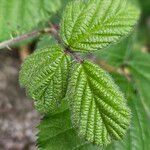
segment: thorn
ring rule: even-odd
[[[12,49],[8,46],[6,46],[7,49],[11,51]]]

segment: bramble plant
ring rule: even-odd
[[[150,56],[137,51],[132,53],[128,52],[133,48],[133,42],[134,34],[130,35],[137,23],[141,12],[136,4],[126,0],[78,0],[70,1],[64,10],[60,26],[49,23],[49,20],[59,23],[59,19],[54,21],[55,15],[58,9],[61,15],[61,8],[63,1],[56,0],[55,2],[47,0],[42,1],[38,0],[29,0],[24,2],[25,12],[21,14],[19,9],[17,9],[20,19],[20,23],[16,19],[9,19],[16,16],[11,13],[7,20],[11,22],[4,21],[3,25],[5,29],[0,29],[5,36],[0,37],[2,41],[9,38],[10,33],[14,35],[29,31],[35,27],[37,30],[1,44],[0,45],[1,49],[7,44],[8,46],[17,42],[46,33],[51,33],[42,37],[37,46],[37,50],[26,59],[22,66],[19,79],[21,86],[26,88],[27,94],[34,99],[35,108],[44,115],[43,119],[38,126],[39,131],[37,135],[37,145],[40,150],[90,150],[109,149],[124,150],[133,149],[146,150],[150,149],[148,142],[150,135],[150,131],[147,131],[148,125],[143,123],[148,121],[149,115],[150,102],[147,102],[147,98],[150,97],[149,93],[144,94],[148,88],[148,84],[150,80],[149,67],[140,61],[150,62]],[[103,64],[99,65],[95,58],[95,63],[90,60],[89,55],[97,56],[104,60],[107,56],[109,66],[111,63],[113,67],[107,66]],[[19,5],[19,0],[10,1],[15,5],[15,3]]]

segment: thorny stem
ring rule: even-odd
[[[0,44],[0,49],[6,48],[10,48],[8,47],[16,44],[16,43],[26,40],[30,38],[36,37],[40,35],[40,31],[32,31],[34,32],[27,33],[23,35],[19,36],[15,38],[13,38],[9,40],[5,41],[1,43]]]
[[[56,38],[57,33],[56,33],[57,31],[54,27],[53,25],[52,27],[41,29],[42,30],[37,30],[27,33],[24,34],[15,38],[13,38],[11,39],[0,43],[0,49],[7,48],[9,48],[9,46],[12,46],[18,43],[19,42],[21,42],[28,39],[37,37],[42,34],[47,33],[52,33],[50,34],[54,35],[58,42],[60,41],[60,37],[59,39],[58,36]]]

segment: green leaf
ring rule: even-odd
[[[129,125],[130,119],[130,111],[126,105],[126,101],[122,93],[109,75],[103,70],[98,66],[91,63],[91,62],[86,61],[81,64],[76,64],[73,69],[71,77],[68,88],[67,96],[72,116],[72,120],[75,127],[77,127],[79,135],[83,137],[87,140],[93,143],[101,145],[105,145],[109,143],[114,139],[115,140],[122,139]]]
[[[130,150],[128,149],[135,150],[146,150],[150,149],[150,145],[149,141],[150,137],[150,130],[149,125],[150,127],[150,122],[145,109],[142,103],[142,101],[140,97],[138,95],[133,88],[131,83],[130,83],[123,77],[119,75],[113,75],[114,78],[116,82],[126,94],[126,96],[128,99],[128,104],[132,112],[132,116],[130,128],[127,134],[123,140],[121,141],[116,142],[108,146],[105,150]]]
[[[53,36],[52,38],[52,36],[48,34],[49,35],[45,35],[41,37],[40,36],[39,42],[38,42],[36,47],[37,49],[38,50],[52,46],[57,44],[57,42],[54,38]]]
[[[63,40],[65,44],[75,51],[82,51],[80,52],[92,51],[106,47],[106,46],[119,40],[124,36],[125,36],[130,32],[137,21],[139,17],[139,9],[135,6],[129,3],[126,3],[126,0],[86,0],[88,1],[80,0],[76,0],[72,2],[66,7],[61,24],[61,35]]]
[[[79,137],[76,132],[72,125],[70,117],[70,113],[68,109],[68,107],[63,104],[59,109],[58,111],[52,114],[45,116],[41,122],[38,127],[39,131],[38,136],[38,143],[37,143],[39,150],[99,150],[99,148],[87,142]]]
[[[11,36],[16,36],[23,33],[27,32],[33,29],[38,28],[45,23],[49,21],[50,17],[59,9],[61,5],[61,1],[59,0],[15,0],[7,1],[9,0],[0,0],[0,41],[5,40],[12,38]]]
[[[146,54],[136,51],[134,51],[131,60],[128,64],[130,68],[133,78],[135,82],[135,86],[136,86],[138,92],[144,106],[147,111],[150,117],[150,91],[149,93],[150,85],[150,55],[146,53]]]
[[[68,109],[68,106],[63,104],[56,113],[50,114],[44,117],[44,118],[41,122],[38,128],[39,129],[38,138],[38,144],[39,150],[100,150],[102,149],[100,147],[96,147],[77,136],[76,132],[74,128],[72,128],[72,124],[70,118],[70,113]],[[115,143],[109,145],[105,148],[102,148],[104,150],[130,150],[128,149],[137,150],[146,150],[150,149],[149,138],[150,140],[150,131],[149,127],[150,125],[149,120],[145,112],[143,105],[140,100],[136,95],[130,83],[123,77],[119,75],[115,74],[113,74],[113,78],[114,78],[116,83],[120,86],[123,91],[128,99],[128,102],[132,112],[132,116],[130,128],[127,133],[127,134],[123,140],[115,142]]]
[[[97,61],[102,60],[106,62],[112,66],[116,67],[117,68],[122,66],[129,58],[130,57],[132,48],[133,48],[134,37],[133,35],[129,37],[124,39],[120,42],[113,45],[107,48],[103,51],[99,51],[95,54],[97,59],[99,60]]]
[[[55,24],[59,24],[60,23],[63,11],[67,4],[73,0],[60,0],[61,2],[61,7],[57,13],[56,12],[54,16],[53,14],[53,18],[52,16],[51,21]]]
[[[26,88],[27,89],[27,93],[35,100],[35,105],[38,110],[42,112],[46,113],[54,109],[55,110],[65,96],[67,86],[68,74],[70,66],[71,61],[69,56],[64,53],[62,49],[58,46],[55,46],[37,51],[33,54],[28,57],[23,64],[22,67],[20,74],[20,84]]]
[[[145,17],[149,17],[150,11],[149,7],[150,9],[150,1],[148,0],[139,0],[141,8],[142,8],[142,12],[144,16]]]

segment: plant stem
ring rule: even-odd
[[[51,31],[50,32],[52,36],[56,39],[58,43],[62,45],[64,48],[65,53],[66,53],[72,56],[77,62],[82,63],[84,62],[82,61],[84,61],[80,55],[75,52],[70,48],[66,46],[65,46],[60,37],[57,30],[54,25],[51,25]]]
[[[81,63],[85,62],[84,61],[80,55],[75,52],[73,52],[70,48],[66,47],[65,50],[65,52],[72,56],[77,62]]]
[[[36,37],[43,33],[47,33],[51,31],[51,28],[46,28],[46,29],[34,31],[24,34],[15,38],[13,38],[11,39],[0,43],[0,49],[1,49],[17,44],[19,42],[32,38]]]
[[[17,43],[25,40],[31,38],[38,36],[40,33],[39,31],[32,31],[34,32],[27,33],[23,35],[17,37],[3,42],[1,43],[0,44],[0,49],[2,49],[16,44]]]

